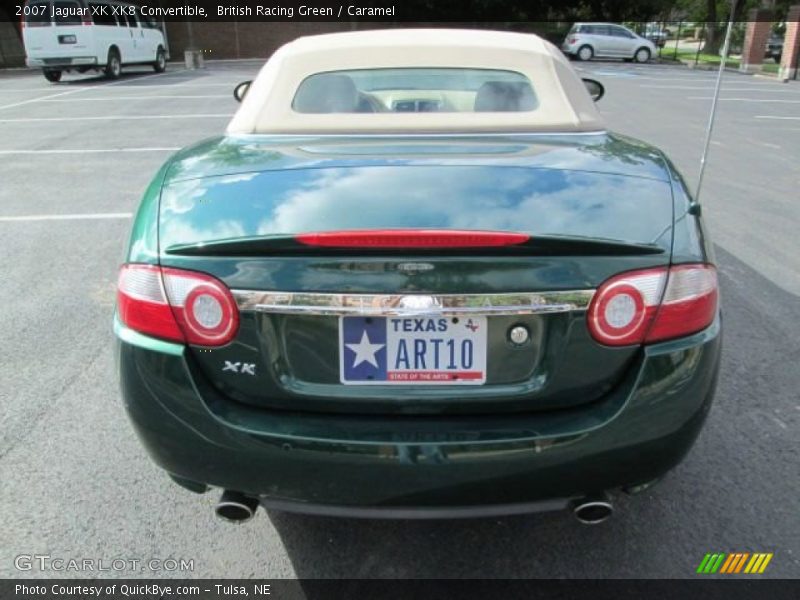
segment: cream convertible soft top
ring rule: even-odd
[[[583,84],[566,59],[556,47],[535,35],[487,31],[447,29],[393,29],[320,35],[300,38],[277,50],[261,70],[227,129],[228,134],[275,133],[285,134],[450,133],[535,132],[583,132],[604,130],[604,123]],[[393,113],[302,114],[292,110],[292,102],[299,85],[310,75],[338,70],[409,67],[442,67],[503,70],[520,72],[530,80],[538,100],[538,107],[533,111],[511,112]]]

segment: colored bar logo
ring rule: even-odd
[[[713,574],[717,573],[726,574],[737,574],[741,573],[750,574],[762,574],[773,557],[773,553],[707,553],[696,570],[697,574]]]

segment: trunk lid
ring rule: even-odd
[[[160,205],[159,244],[162,265],[208,272],[234,290],[241,312],[239,333],[234,343],[219,349],[189,349],[198,376],[207,378],[223,395],[248,404],[291,410],[416,413],[492,412],[566,407],[594,400],[610,390],[623,375],[638,349],[601,347],[588,336],[584,311],[593,290],[609,277],[623,271],[669,264],[673,205],[669,180],[657,151],[623,138],[596,135],[567,137],[350,140],[255,137],[213,140],[177,155],[165,179]],[[408,339],[409,359],[428,369],[433,358],[432,334],[419,331],[447,328],[441,348],[445,352],[451,332],[469,325],[486,330],[471,342],[481,347],[471,359],[487,358],[481,381],[428,381],[398,385],[362,380],[360,385],[343,384],[342,378],[354,376],[344,360],[381,361],[377,355],[363,357],[344,349],[368,332],[367,342],[388,344],[386,338],[374,337],[375,326]],[[513,231],[531,236],[527,244],[496,248],[334,248],[294,243],[294,235],[341,230],[400,229]],[[365,320],[354,335],[342,321],[344,314]],[[528,337],[521,345],[511,342],[511,330],[522,326]],[[427,338],[426,354],[413,357],[414,343]],[[401,359],[389,349],[383,364]]]

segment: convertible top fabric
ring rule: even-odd
[[[582,82],[561,52],[553,45],[535,35],[503,32],[449,29],[393,29],[331,34],[299,38],[277,50],[260,71],[227,129],[228,134],[369,134],[373,133],[434,134],[516,132],[593,132],[605,130],[604,123]],[[314,74],[351,69],[387,68],[440,67],[507,70],[521,73],[530,80],[538,100],[536,110],[520,112],[485,111],[474,113],[404,112],[313,114],[296,112],[291,106],[297,90],[306,78]]]

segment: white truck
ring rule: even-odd
[[[157,73],[165,71],[168,55],[164,34],[153,20],[143,15],[135,5],[112,0],[29,0],[19,7],[27,65],[32,68],[41,68],[46,79],[57,83],[65,71],[86,72],[90,70],[103,71],[110,78],[118,78],[124,65],[150,64]]]

